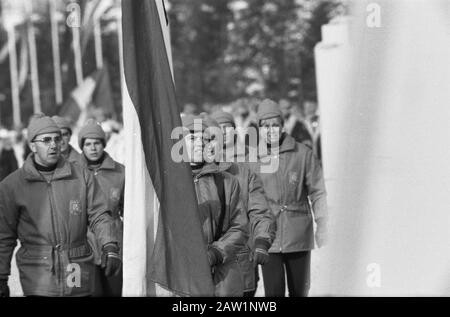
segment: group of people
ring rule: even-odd
[[[257,157],[252,157],[248,148],[256,145],[251,143],[239,144],[236,131],[236,124],[232,115],[226,112],[218,111],[202,116],[187,115],[182,117],[183,127],[188,131],[184,137],[193,174],[203,232],[208,245],[208,255],[216,288],[216,296],[254,296],[258,279],[258,265],[262,266],[265,296],[274,297],[285,296],[287,282],[289,297],[307,296],[310,288],[311,251],[316,243],[320,248],[327,241],[327,222],[328,218],[325,186],[321,165],[311,147],[295,141],[293,137],[286,133],[284,126],[284,117],[279,104],[267,98],[259,104],[257,112],[258,136],[257,148],[264,144],[266,151],[258,152]],[[264,169],[268,157],[277,162],[275,169]],[[211,131],[220,131],[219,137]],[[316,232],[314,236],[314,220],[316,224]]]
[[[257,266],[261,265],[265,296],[285,296],[287,283],[289,297],[307,296],[310,286],[311,250],[316,246],[321,247],[327,240],[327,207],[325,186],[320,162],[310,146],[295,141],[285,130],[285,117],[279,104],[266,98],[259,105],[257,111],[258,143],[264,144],[266,151],[259,152],[255,160],[249,155],[251,144],[244,144],[245,152],[238,150],[240,146],[236,131],[236,123],[232,115],[223,111],[216,111],[206,116],[182,115],[182,124],[185,129],[184,139],[197,198],[199,214],[216,296],[254,297],[259,279]],[[79,154],[69,143],[72,133],[70,125],[64,118],[35,115],[28,127],[28,141],[31,152],[22,167],[9,175],[0,184],[0,296],[9,296],[8,280],[12,256],[18,239],[21,246],[16,256],[24,296],[120,296],[122,285],[121,267],[123,224],[124,166],[115,161],[105,152],[106,138],[101,126],[91,119],[78,132],[78,143],[83,153]],[[271,170],[263,168],[268,159],[277,161],[276,168]],[[220,137],[211,132],[212,127],[219,131]]]
[[[79,153],[69,145],[72,132],[69,122],[61,117],[49,117],[42,114],[35,114],[28,125],[28,144],[31,152],[27,157],[22,167],[7,176],[0,184],[0,297],[9,297],[8,279],[10,274],[12,255],[19,240],[20,247],[15,256],[24,296],[121,296],[121,240],[124,180],[124,166],[114,161],[104,150],[106,143],[106,137],[101,125],[90,119],[78,133],[78,141],[83,154]]]

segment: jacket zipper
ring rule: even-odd
[[[284,192],[282,188],[281,189],[282,183],[280,180],[280,157],[280,153],[276,153],[276,159],[278,159],[278,169],[276,172],[276,177],[277,187],[280,191],[278,192],[280,193],[279,200],[279,204],[281,205],[280,212],[279,216],[280,222],[280,229],[281,227],[280,234],[280,244],[279,249],[280,253],[282,252],[283,238],[283,219],[282,212],[284,212],[283,204],[282,206],[281,204],[283,203],[283,198],[282,193]]]
[[[54,240],[56,244],[56,246],[51,249],[56,248],[59,266],[61,266],[60,246],[60,242],[58,238],[59,232],[57,224],[57,220],[54,211],[55,211],[54,206],[52,187],[51,181],[47,181],[48,186],[48,190],[51,207],[50,209],[52,222],[52,227]],[[61,295],[64,295],[64,286],[62,274],[63,271],[61,267],[58,267],[58,276],[57,276],[59,280],[62,284],[61,293]],[[53,249],[51,253],[55,252]]]

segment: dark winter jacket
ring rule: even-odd
[[[92,174],[77,164],[68,162],[61,157],[50,181],[46,180],[36,168],[31,154],[25,162],[24,166],[6,178],[0,185],[0,279],[9,277],[11,258],[18,238],[21,245],[16,257],[22,287],[24,295],[49,296],[86,296],[92,294],[94,275],[93,253],[87,242],[87,234],[88,224],[101,245],[118,241],[113,229],[113,220],[108,209],[104,195]]]

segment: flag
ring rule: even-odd
[[[78,122],[82,125],[85,121],[88,108],[92,100],[92,96],[96,88],[99,72],[98,71],[84,79],[83,82],[72,91],[69,97],[60,109],[58,115],[63,117],[70,118],[72,122]]]
[[[449,192],[450,178],[448,137],[450,133],[450,62],[450,35],[449,31],[450,9],[447,0],[425,1],[355,1],[352,11],[353,19],[349,26],[348,46],[341,41],[322,43],[317,56],[319,98],[323,132],[323,162],[330,207],[331,224],[330,243],[322,252],[322,269],[316,280],[316,295],[368,296],[448,296],[450,292],[449,274],[450,270],[450,197]]]
[[[144,0],[140,1],[122,0],[123,55],[125,80],[123,92],[123,110],[126,151],[126,176],[124,209],[123,296],[140,296],[157,295],[155,283],[174,294],[182,296],[213,296],[214,289],[206,253],[206,247],[202,234],[191,169],[187,163],[175,163],[171,157],[171,150],[176,141],[171,139],[172,129],[182,126],[175,95],[175,91],[164,34],[169,29],[163,14],[162,0]]]
[[[74,89],[67,100],[59,110],[59,115],[71,119],[71,121],[77,123],[78,126],[83,125],[87,118],[90,111],[94,109],[101,109],[104,114],[108,116],[116,116],[114,105],[108,68],[106,62],[103,68],[93,72],[90,76],[86,77],[81,84]]]

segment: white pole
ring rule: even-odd
[[[82,61],[80,43],[80,36],[79,27],[72,27],[73,43],[74,57],[74,61],[77,85],[80,85],[83,81]]]
[[[27,13],[28,17],[27,25],[28,43],[30,59],[31,77],[32,90],[33,100],[33,105],[34,113],[41,112],[40,93],[39,84],[39,78],[37,61],[37,57],[35,37],[32,21],[32,1],[25,1],[25,9]]]
[[[94,14],[94,33],[95,51],[96,63],[97,69],[101,69],[103,66],[103,59],[102,44],[101,31],[100,20],[98,15]]]
[[[7,28],[8,43],[9,59],[10,71],[11,91],[12,95],[13,115],[13,120],[15,127],[19,127],[21,123],[20,104],[19,91],[18,80],[17,61],[16,42],[15,29],[13,25],[8,25]],[[3,21],[6,14],[3,10]]]
[[[55,96],[56,104],[58,105],[62,104],[63,100],[62,88],[61,69],[60,56],[59,45],[59,41],[58,22],[56,16],[56,9],[55,0],[50,0],[50,14],[51,24],[52,46],[53,62],[54,74]]]
[[[117,21],[118,27],[117,25],[118,35],[119,57],[119,58],[120,78],[122,96],[124,95],[124,82],[125,78],[124,73],[123,51],[123,44],[122,39],[123,41],[122,24],[122,18],[121,14],[117,17]]]

